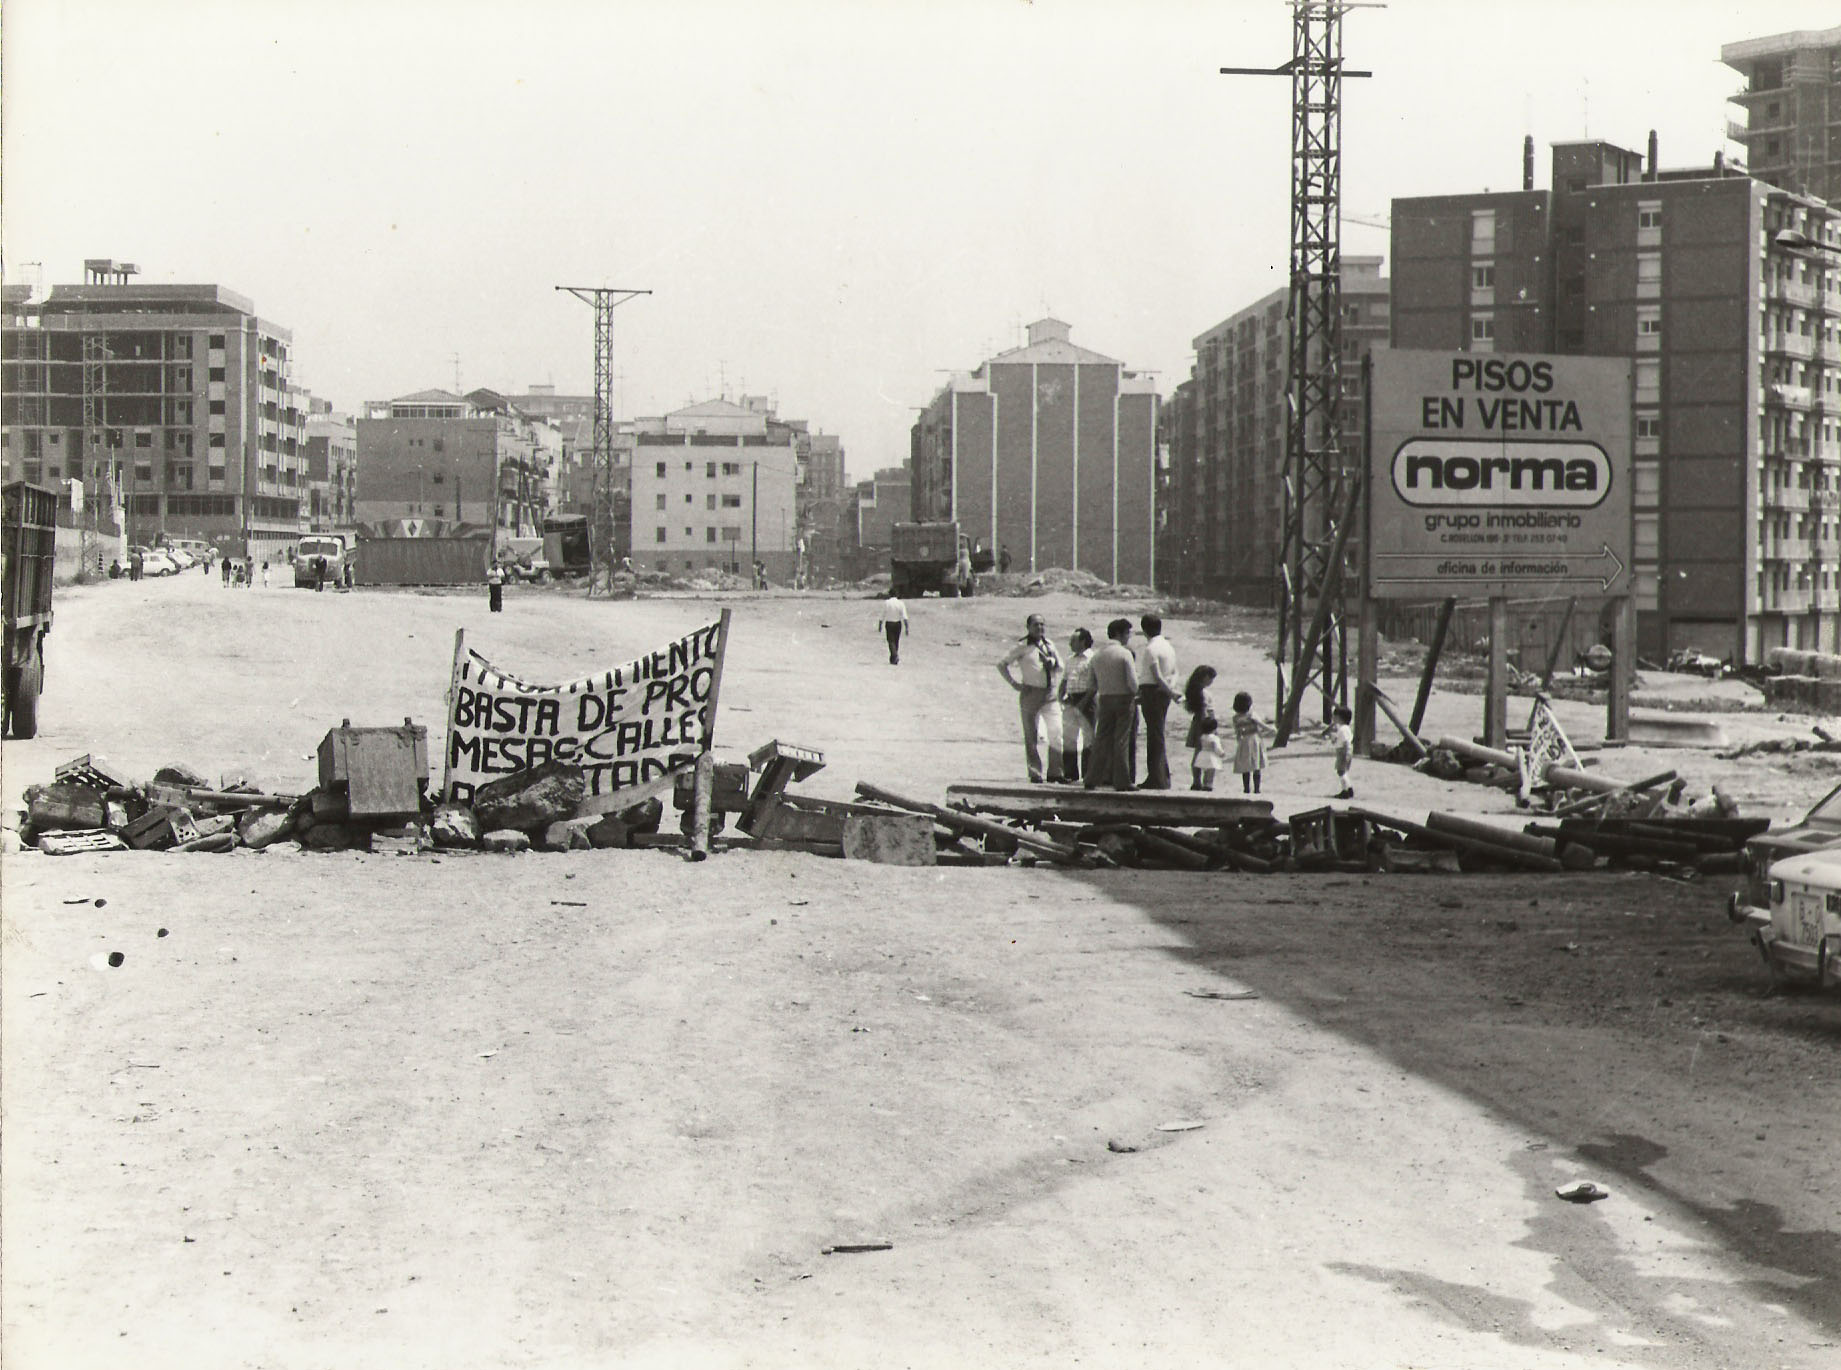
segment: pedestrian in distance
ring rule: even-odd
[[[1111,620],[1107,628],[1108,641],[1092,654],[1090,663],[1094,678],[1095,716],[1091,763],[1086,769],[1084,785],[1089,790],[1107,786],[1120,791],[1132,790],[1131,767],[1131,724],[1135,715],[1136,663],[1127,644],[1132,629],[1128,618]]]
[[[1162,620],[1157,614],[1145,614],[1139,622],[1146,640],[1139,652],[1137,663],[1138,702],[1143,721],[1145,740],[1145,779],[1140,789],[1170,789],[1171,779],[1167,751],[1166,721],[1170,704],[1181,697],[1177,687],[1177,666],[1174,648],[1162,634]]]
[[[262,583],[265,590],[270,587],[270,562],[265,558],[262,563],[261,570]]]
[[[1235,744],[1233,769],[1241,775],[1244,793],[1260,794],[1262,773],[1266,762],[1265,739],[1274,735],[1274,729],[1252,713],[1252,696],[1243,690],[1234,696],[1232,725]]]
[[[1075,629],[1069,640],[1069,656],[1063,678],[1062,697],[1062,778],[1069,783],[1083,780],[1091,768],[1097,695],[1091,662],[1095,650],[1091,633],[1083,627]]]
[[[1185,741],[1191,750],[1192,790],[1212,790],[1221,752],[1217,717],[1207,689],[1217,677],[1216,669],[1206,665],[1199,665],[1190,673],[1184,688],[1184,703],[1191,719]]]
[[[314,588],[316,592],[323,592],[327,573],[327,559],[321,555],[314,558]]]
[[[486,577],[490,612],[495,613],[502,612],[503,602],[503,570],[495,563],[489,570]]]
[[[1007,546],[1000,546],[997,560],[999,573],[1008,573],[1013,562]]]
[[[1043,616],[1031,613],[1026,620],[1026,634],[997,664],[998,672],[1017,694],[1028,779],[1032,784],[1059,779],[1059,774],[1046,774],[1042,750],[1043,709],[1050,699],[1056,697],[1062,674],[1062,665],[1052,641],[1048,638]],[[1012,666],[1018,669],[1018,675],[1012,675]]]
[[[879,621],[886,637],[890,666],[899,665],[899,649],[904,630],[911,630],[908,612],[903,602],[892,587],[886,595],[879,612]]]
[[[129,577],[131,581],[138,581],[142,579],[144,563],[143,554],[137,549],[131,553]]]
[[[1338,790],[1335,797],[1342,800],[1354,799],[1355,793],[1350,782],[1354,755],[1354,743],[1352,731],[1353,713],[1348,707],[1339,705],[1333,710],[1330,737],[1334,750],[1334,763]]]

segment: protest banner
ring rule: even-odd
[[[728,609],[719,620],[629,662],[563,685],[538,685],[512,674],[465,645],[463,630],[457,632],[448,704],[443,794],[448,801],[466,803],[480,784],[555,760],[582,766],[589,798],[647,787],[671,774],[674,756],[681,761],[707,752],[711,744],[729,625]]]

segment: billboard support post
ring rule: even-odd
[[[1505,749],[1507,741],[1507,686],[1508,600],[1503,596],[1491,596],[1488,602],[1489,628],[1488,657],[1484,722],[1484,746],[1500,750]]]
[[[1615,602],[1612,615],[1612,663],[1607,696],[1606,740],[1628,742],[1630,699],[1636,669],[1635,656],[1635,600],[1626,594]]]

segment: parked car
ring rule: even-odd
[[[177,562],[162,549],[141,546],[130,548],[129,557],[130,565],[136,553],[142,558],[142,574],[147,577],[177,575],[181,569]]]
[[[1691,673],[1714,679],[1720,678],[1725,669],[1725,664],[1721,659],[1703,652],[1696,648],[1684,648],[1671,653],[1667,660],[1667,669],[1672,672]]]
[[[1772,866],[1766,889],[1767,907],[1747,909],[1745,920],[1753,942],[1763,957],[1773,982],[1807,981],[1822,989],[1841,983],[1841,848],[1830,848],[1780,860]]]
[[[1817,852],[1841,849],[1841,783],[1826,793],[1798,822],[1787,827],[1771,829],[1748,840],[1745,845],[1746,885],[1731,896],[1727,910],[1732,921],[1755,929],[1771,920],[1773,883],[1778,864]]]
[[[198,559],[182,547],[168,545],[157,549],[174,563],[182,571],[194,569]]]

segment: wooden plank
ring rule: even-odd
[[[1269,800],[1192,791],[1121,791],[1038,785],[1010,785],[967,783],[947,787],[948,804],[1013,818],[1098,823],[1110,821],[1145,823],[1169,827],[1213,827],[1248,818],[1270,818],[1274,808]]]
[[[1437,667],[1456,604],[1456,598],[1446,598],[1441,602],[1432,640],[1425,657],[1414,706],[1410,717],[1408,730],[1416,736],[1423,724]]]
[[[668,770],[650,780],[606,792],[586,796],[576,810],[576,816],[584,816],[623,812],[652,798],[660,797],[674,789],[679,775],[691,769],[690,765],[683,765]]]
[[[856,792],[864,797],[914,812],[927,814],[954,830],[976,832],[989,836],[996,836],[1065,860],[1075,859],[1080,855],[1076,849],[1023,830],[1011,828],[973,815],[902,797],[860,780],[856,786]]]

